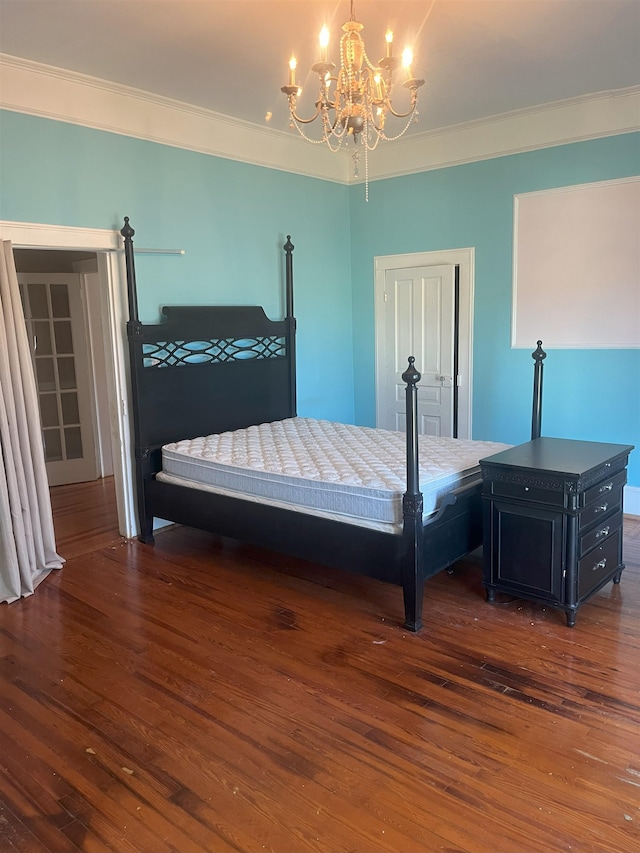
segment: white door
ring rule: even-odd
[[[454,395],[455,391],[454,360],[455,325],[455,265],[443,265],[414,268],[388,269],[385,274],[381,324],[382,340],[378,342],[382,347],[379,360],[377,399],[377,427],[398,430],[405,430],[405,384],[401,378],[408,365],[408,356],[415,356],[415,366],[422,375],[418,387],[418,429],[421,434],[452,437],[454,430]]]
[[[18,277],[28,333],[31,345],[40,409],[47,475],[51,486],[97,479],[98,470],[94,428],[94,409],[91,384],[91,374],[80,275],[68,273],[60,274],[18,273]]]

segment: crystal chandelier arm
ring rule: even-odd
[[[413,102],[410,108],[407,112],[401,113],[395,111],[388,101],[387,106],[388,111],[396,118],[406,118],[410,116],[414,113],[417,103]]]
[[[322,108],[322,104],[319,100],[316,104],[316,109],[314,114],[308,119],[304,119],[298,116],[296,112],[296,96],[299,90],[298,86],[285,86],[280,89],[287,96],[289,105],[290,114],[296,121],[302,124],[308,124],[314,121],[318,116]]]
[[[320,95],[318,100],[315,105],[316,109],[314,113],[310,118],[306,119],[301,118],[296,112],[296,97],[300,91],[298,85],[289,85],[280,88],[282,92],[287,95],[291,117],[301,124],[310,124],[324,111],[335,110],[340,98],[341,91],[339,87],[339,79],[335,76],[329,76],[329,72],[335,67],[332,63],[324,63],[313,66],[313,70],[317,70],[322,65],[321,69],[322,73],[319,74],[320,82]],[[329,89],[332,83],[336,84],[336,95],[333,101],[329,96]],[[337,123],[337,115],[331,125],[332,131]]]
[[[406,118],[410,116],[415,112],[417,104],[417,89],[424,84],[425,80],[419,80],[413,79],[405,82],[403,85],[411,90],[411,106],[407,112],[401,113],[395,111],[392,106],[390,100],[387,101],[387,108],[392,115],[397,118]]]
[[[316,111],[310,118],[306,119],[299,117],[295,111],[295,106],[290,106],[290,112],[291,116],[295,119],[295,121],[301,124],[309,124],[313,122],[317,118],[321,111],[322,106],[319,102],[316,106]]]

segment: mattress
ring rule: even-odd
[[[404,433],[298,417],[169,444],[162,448],[163,472],[156,476],[163,480],[289,507],[300,511],[316,513],[367,526],[397,526],[402,524],[402,498],[406,488],[406,439]],[[424,517],[434,514],[444,494],[480,478],[479,459],[506,449],[507,445],[491,442],[419,436],[420,487],[424,501]]]

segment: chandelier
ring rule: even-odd
[[[280,90],[287,96],[290,115],[290,126],[295,127],[303,138],[315,144],[326,143],[333,152],[339,150],[345,141],[351,138],[354,142],[354,174],[358,177],[359,147],[365,151],[365,178],[368,198],[368,151],[375,149],[381,140],[394,141],[405,134],[412,120],[417,120],[418,89],[425,82],[413,76],[411,66],[413,59],[410,48],[405,48],[402,58],[402,86],[409,91],[410,100],[406,111],[398,112],[392,104],[394,73],[400,63],[393,53],[393,32],[386,31],[386,55],[376,64],[372,63],[367,55],[362,34],[363,24],[355,19],[352,0],[350,6],[350,20],[343,24],[339,50],[340,65],[336,70],[336,65],[328,59],[329,31],[325,25],[320,34],[320,58],[310,69],[318,75],[319,90],[313,115],[302,119],[297,112],[297,99],[303,90],[296,82],[297,59],[293,55],[289,62],[289,82]],[[388,116],[407,121],[391,136],[386,129]],[[307,136],[304,126],[320,119],[321,131],[319,138]]]

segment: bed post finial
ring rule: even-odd
[[[541,434],[542,400],[543,370],[543,361],[546,357],[546,353],[542,348],[542,341],[538,339],[536,350],[531,354],[534,361],[534,374],[533,397],[531,434],[531,440],[539,438]]]
[[[124,216],[124,225],[120,232],[124,239],[124,247],[127,281],[127,285],[129,316],[129,324],[139,324],[135,270],[133,250],[133,237],[135,233],[134,229],[129,225],[129,217]],[[128,326],[129,333],[131,336],[133,326]]]
[[[415,357],[409,355],[408,360],[408,367],[402,375],[403,381],[407,384],[415,385],[421,379],[421,375],[415,367]]]
[[[125,240],[130,239],[135,235],[135,231],[130,225],[130,221],[128,216],[124,216],[124,225],[120,232],[125,239]]]

